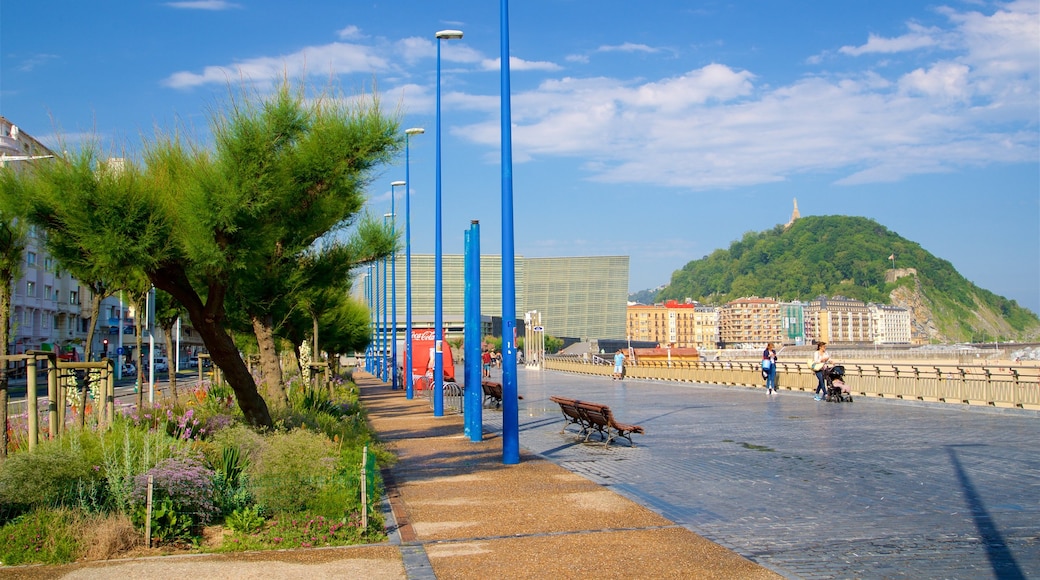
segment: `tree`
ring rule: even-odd
[[[169,362],[170,369],[169,378],[170,389],[175,403],[179,400],[176,372],[175,372],[180,353],[175,349],[174,338],[175,327],[177,322],[183,314],[183,308],[175,301],[171,295],[158,289],[154,294],[155,301],[154,310],[155,322],[163,331],[168,354],[173,353]]]
[[[138,269],[144,272],[155,287],[172,295],[182,306],[236,396],[247,422],[258,427],[272,426],[268,407],[228,331],[228,298],[252,296],[238,288],[265,277],[265,266],[297,252],[337,228],[347,227],[360,206],[361,193],[377,167],[390,159],[402,144],[396,120],[383,116],[375,100],[340,101],[327,94],[312,99],[284,83],[268,98],[232,102],[212,120],[215,145],[212,152],[190,144],[176,134],[160,134],[145,146],[143,170],[128,162],[118,176],[100,168],[98,147],[86,146],[73,162],[40,164],[35,172],[39,195],[29,197],[30,219],[67,245],[79,249],[90,248],[91,265],[100,271]],[[99,176],[92,181],[82,178],[97,169]]]
[[[10,352],[11,308],[11,293],[14,281],[20,273],[27,236],[25,220],[20,218],[17,212],[4,203],[0,207],[0,354],[6,355]],[[6,458],[9,444],[7,427],[8,419],[7,413],[9,396],[8,387],[9,378],[7,360],[0,363],[0,461]],[[18,175],[12,168],[4,167],[0,169],[0,186],[4,191],[17,186]]]

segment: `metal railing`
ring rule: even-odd
[[[1001,363],[979,364],[881,363],[862,362],[858,363],[840,363],[845,369],[845,380],[853,395],[1040,410],[1040,366]],[[745,361],[694,362],[690,361],[639,361],[637,365],[625,365],[625,377],[630,378],[758,387],[764,388],[760,363]],[[813,391],[818,383],[815,374],[805,363],[777,363],[777,378],[780,389]],[[586,361],[569,357],[547,356],[545,362],[545,369],[609,377],[613,372],[613,365]]]

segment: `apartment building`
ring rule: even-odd
[[[652,342],[662,345],[683,348],[693,347],[700,350],[717,348],[718,336],[718,312],[716,308],[704,306],[697,303],[681,303],[671,300],[664,303],[651,305],[632,304],[627,307],[626,335],[633,341]]]
[[[725,348],[762,348],[769,343],[782,344],[783,338],[780,303],[772,298],[747,297],[731,301],[721,307],[719,314],[719,327],[720,341]]]
[[[910,311],[904,308],[894,306],[871,303],[867,305],[871,318],[873,342],[880,345],[885,344],[911,344],[912,321]]]
[[[806,310],[806,340],[818,342],[839,343],[871,342],[873,338],[871,330],[872,326],[872,317],[869,309],[865,302],[841,296],[830,297],[820,296],[808,303]]]

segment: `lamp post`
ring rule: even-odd
[[[394,238],[395,243],[391,256],[391,305],[392,319],[391,323],[392,331],[391,361],[392,365],[392,389],[395,390],[399,388],[397,377],[397,327],[396,286],[396,222],[395,199],[395,188],[406,184],[406,181],[395,181],[391,183],[391,217],[391,233]]]
[[[434,336],[435,347],[434,354],[434,383],[433,387],[434,417],[443,416],[443,297],[442,246],[441,141],[441,40],[459,39],[463,38],[463,32],[458,30],[443,30],[435,33],[437,40],[436,87],[436,180],[435,203],[435,243]]]
[[[518,390],[516,360],[515,271],[513,215],[510,92],[509,42],[508,27],[508,0],[500,0],[500,36],[501,162],[502,267],[503,373],[503,410],[502,414],[503,464],[518,464],[520,460],[519,443],[519,425]]]
[[[425,133],[424,128],[410,128],[405,131],[406,139],[406,173],[405,184],[406,188],[405,197],[406,222],[405,227],[406,267],[406,332],[404,377],[406,381],[406,399],[411,399],[415,396],[412,378],[413,360],[413,351],[411,270],[410,223],[410,182],[409,141],[411,136]]]
[[[382,327],[383,346],[382,357],[382,369],[381,376],[383,381],[388,382],[390,370],[388,365],[389,359],[389,346],[388,309],[388,285],[387,258],[383,257],[383,295],[382,306],[383,310]],[[391,212],[384,215],[384,229],[387,225],[388,219],[392,217]]]

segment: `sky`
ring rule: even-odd
[[[509,6],[513,219],[515,253],[527,257],[630,255],[630,291],[665,285],[677,269],[743,237],[788,222],[796,198],[800,214],[866,216],[949,262],[974,283],[1040,313],[1040,2],[877,0],[653,0],[526,0]],[[321,88],[331,84],[350,98],[375,91],[383,111],[427,132],[409,139],[412,252],[433,254],[435,241],[437,30],[463,30],[463,39],[441,41],[441,178],[443,253],[463,253],[463,231],[479,219],[482,253],[499,254],[502,234],[500,1],[476,0],[314,1],[286,2],[238,0],[86,2],[61,1],[0,3],[0,114],[49,146],[74,144],[92,134],[130,158],[158,129],[189,128],[198,140],[208,144],[208,121],[242,85],[263,93],[284,78]],[[374,176],[366,209],[378,217],[391,211],[391,182],[406,178],[404,154]],[[398,188],[394,207],[403,221],[405,188]]]

